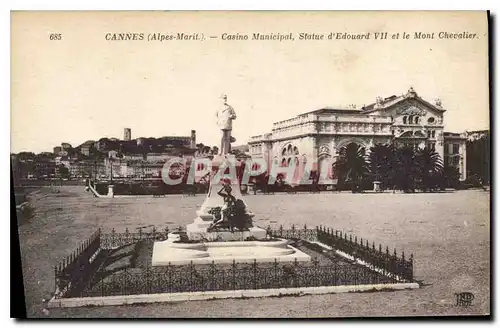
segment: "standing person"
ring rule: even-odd
[[[231,137],[232,127],[232,121],[236,119],[236,114],[234,110],[227,102],[227,96],[222,94],[221,98],[223,103],[220,109],[216,112],[217,124],[222,131],[221,144],[219,155],[223,155],[228,154],[231,150],[231,141],[235,139]]]

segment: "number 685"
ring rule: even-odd
[[[49,39],[52,40],[62,40],[62,35],[60,34],[55,34],[51,33],[49,36]]]

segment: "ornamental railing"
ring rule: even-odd
[[[363,240],[361,237],[358,241],[357,236],[353,236],[341,231],[320,226],[317,229],[317,240],[321,243],[346,254],[353,257],[353,259],[362,261],[376,270],[382,271],[383,274],[393,276],[406,281],[413,281],[413,253],[407,260],[403,251],[399,257],[395,248],[392,254],[391,254],[387,245],[384,252],[381,244],[376,248],[375,244],[372,240],[371,246],[367,239]]]
[[[268,235],[277,238],[292,239],[296,240],[300,239],[312,242],[319,242],[356,260],[359,260],[373,269],[387,275],[391,275],[405,281],[413,281],[413,254],[408,258],[405,257],[405,253],[403,251],[399,257],[395,248],[392,254],[387,246],[383,249],[380,243],[377,249],[374,242],[370,243],[367,239],[360,238],[339,230],[330,229],[322,226],[311,229],[304,225],[304,227],[296,227],[292,225],[291,229],[285,229],[281,226],[277,229],[272,229],[269,225],[266,229]]]
[[[101,237],[101,248],[104,249],[110,250],[136,243],[143,240],[158,241],[166,240],[170,232],[174,231],[166,227],[158,230],[155,226],[150,230],[145,230],[139,227],[136,232],[130,232],[127,227],[124,232],[117,232],[114,228],[108,233],[103,233]],[[181,231],[182,230],[179,226],[175,231]]]
[[[101,230],[98,229],[86,240],[78,246],[76,250],[66,257],[54,267],[55,291],[55,297],[62,297],[67,294],[72,290],[76,290],[83,287],[81,285],[86,283],[86,280],[94,273],[97,268],[97,264],[95,260],[100,250],[101,238]]]
[[[317,241],[317,228],[308,228],[306,224],[302,227],[297,227],[293,224],[290,229],[285,229],[280,225],[279,229],[274,229],[269,226],[266,229],[268,237],[269,236],[277,238],[289,239],[296,240],[301,239],[314,242]]]
[[[309,262],[303,262],[281,263],[276,261],[272,263],[259,263],[255,261],[249,265],[235,262],[231,264],[212,264],[201,267],[193,264],[181,266],[168,265],[163,267],[127,268],[117,273],[107,276],[102,271],[96,277],[82,293],[82,297],[90,297],[143,294],[216,291],[225,290],[244,290],[311,287],[378,284],[395,283],[395,279],[384,276],[368,268],[361,266],[343,265],[339,263],[321,264],[316,258]]]
[[[137,232],[131,232],[127,229],[123,232],[116,232],[114,228],[108,233],[102,233],[100,228],[74,252],[54,268],[56,284],[56,298],[78,295],[117,295],[143,293],[244,289],[301,287],[330,286],[337,286],[349,284],[371,284],[413,281],[413,254],[407,260],[403,252],[399,258],[395,250],[391,255],[387,246],[384,252],[380,243],[378,249],[367,241],[337,230],[322,227],[310,228],[306,226],[298,228],[292,225],[291,229],[284,229],[281,225],[277,230],[267,226],[267,236],[295,240],[304,240],[314,244],[322,244],[341,255],[352,259],[357,265],[347,265],[334,262],[328,265],[320,264],[316,258],[310,262],[278,263],[254,263],[250,265],[238,263],[226,264],[196,265],[156,267],[126,267],[122,270],[111,274],[99,269],[102,259],[96,260],[101,249],[108,252],[121,247],[134,244],[140,241],[157,241],[166,240],[170,231],[182,231],[180,227],[174,230],[168,228],[158,229],[154,227],[148,231],[139,228]]]

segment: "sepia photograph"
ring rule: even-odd
[[[137,318],[270,318],[392,318],[467,317],[491,318],[492,290],[490,184],[490,77],[491,17],[488,11],[11,11],[10,110],[11,244],[11,260],[18,259],[17,275],[11,275],[12,313],[24,313],[28,319]]]

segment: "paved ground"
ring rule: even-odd
[[[51,309],[49,314],[43,314],[42,298],[49,298],[54,289],[52,267],[98,227],[134,230],[138,227],[151,225],[176,227],[193,221],[197,207],[204,201],[202,196],[172,196],[161,198],[96,199],[77,185],[60,187],[60,194],[46,188],[32,195],[32,202],[36,209],[36,217],[19,228],[27,310],[29,316],[44,317],[270,317],[394,316],[415,315],[489,314],[490,310],[490,241],[489,192],[475,190],[436,194],[361,194],[339,193],[303,194],[250,195],[244,199],[255,214],[257,225],[325,225],[353,233],[360,237],[400,250],[415,254],[415,277],[424,283],[421,289],[411,291],[322,295],[295,297],[205,301],[133,306],[80,308],[76,309]],[[456,307],[454,292],[472,292],[475,296],[472,306],[467,308]]]

